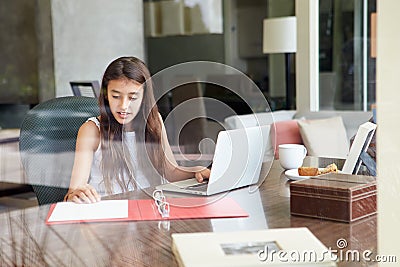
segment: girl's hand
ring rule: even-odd
[[[66,196],[64,200],[66,201],[73,202],[81,204],[82,203],[87,203],[85,204],[94,203],[100,201],[101,199],[99,195],[95,189],[91,185],[87,184],[70,191]]]
[[[210,175],[210,169],[206,168],[203,167],[203,169],[199,171],[195,172],[195,177],[197,181],[201,183],[202,182],[206,179],[209,179]]]

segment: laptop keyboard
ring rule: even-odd
[[[197,184],[194,184],[196,185],[189,186],[184,189],[188,190],[200,191],[204,192],[207,191],[208,183],[201,183]]]

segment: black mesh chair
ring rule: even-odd
[[[22,124],[21,128],[19,146],[22,163],[26,176],[27,183],[31,184],[36,195],[40,205],[53,203],[61,201],[67,192],[73,165],[75,151],[76,137],[80,126],[90,117],[99,115],[99,111],[97,99],[89,97],[74,96],[51,99],[36,106],[29,111]]]

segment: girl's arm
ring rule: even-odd
[[[202,166],[188,167],[183,167],[178,165],[174,157],[170,146],[168,140],[164,124],[160,116],[162,128],[162,134],[161,138],[162,146],[166,159],[165,173],[167,180],[172,182],[186,179],[195,177],[199,182],[203,182],[204,179],[208,179],[210,175],[210,170],[207,168]]]
[[[98,129],[94,122],[88,121],[81,126],[78,133],[76,144],[75,157],[72,171],[70,184],[68,192],[64,199],[66,201],[72,201],[78,203],[90,203],[99,201],[100,198],[96,190],[90,185],[88,183],[94,153],[98,146],[100,141],[100,134]]]

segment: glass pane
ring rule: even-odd
[[[206,34],[223,34],[223,23],[222,0],[186,0],[178,1],[174,0],[162,1],[156,1],[144,0],[144,19],[145,33],[146,37],[174,36],[179,35]]]
[[[370,47],[370,39],[371,13],[376,10],[376,0],[319,0],[320,15],[319,19],[320,53],[320,110],[370,110],[370,104],[375,102],[375,58],[371,58]]]

